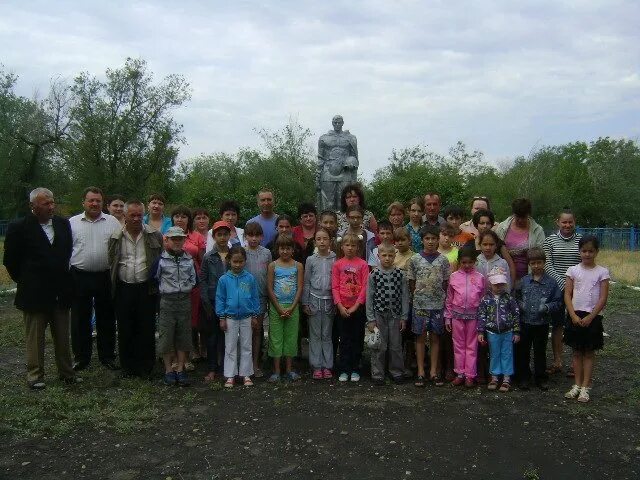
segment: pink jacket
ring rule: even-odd
[[[358,256],[350,260],[346,258],[341,258],[334,263],[332,269],[332,279],[331,283],[333,299],[335,304],[342,304],[345,308],[349,308],[357,302],[361,305],[365,305],[366,301],[366,289],[368,280],[369,270],[367,263]]]
[[[475,319],[477,310],[485,291],[484,278],[475,268],[468,273],[460,269],[450,275],[447,292],[444,315],[446,324],[451,324],[452,318],[471,319]]]

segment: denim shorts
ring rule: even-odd
[[[426,331],[428,332],[432,332],[438,335],[444,334],[445,329],[443,313],[443,309],[433,310],[425,310],[417,309],[419,310],[414,310],[411,328],[413,333],[417,335],[420,335]]]

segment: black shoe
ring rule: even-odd
[[[548,391],[549,387],[547,383],[543,381],[538,381],[537,380],[536,385],[541,391]]]
[[[397,385],[400,385],[404,383],[404,380],[402,376],[393,376],[392,379],[393,383]]]
[[[519,389],[524,391],[528,391],[530,388],[529,382],[524,380],[519,382]]]
[[[76,375],[76,376],[64,378],[61,379],[65,384],[70,385],[79,384],[83,382],[83,381],[82,377],[80,377]]]
[[[121,367],[113,360],[109,360],[102,362],[102,365],[109,370],[115,371],[120,369]]]
[[[83,361],[78,361],[80,362],[75,362],[73,365],[73,370],[76,371],[81,371],[87,369],[89,366],[89,362]]]
[[[372,381],[375,386],[384,386],[385,384],[385,380],[383,379],[376,378],[372,379]]]

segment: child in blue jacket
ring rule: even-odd
[[[234,380],[237,375],[244,377],[243,382],[245,386],[254,386],[250,377],[253,373],[252,350],[252,329],[257,327],[257,318],[260,312],[260,304],[257,283],[254,277],[244,268],[246,263],[246,251],[241,246],[234,246],[229,251],[227,258],[229,269],[219,280],[217,285],[215,307],[216,314],[220,320],[220,327],[225,333],[225,345],[224,374],[226,378],[225,387],[230,388],[234,386]],[[238,363],[238,343],[240,343],[240,357]]]

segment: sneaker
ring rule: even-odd
[[[319,380],[323,379],[323,373],[321,369],[315,369],[313,373],[312,379]]]
[[[280,381],[280,375],[276,373],[273,373],[268,379],[267,381],[270,383],[276,383]]]
[[[450,383],[454,386],[460,386],[464,384],[465,382],[465,380],[463,376],[456,376],[452,382]]]
[[[404,383],[404,379],[402,375],[398,376],[392,376],[392,380],[394,384],[399,385],[403,384]]]
[[[352,372],[350,378],[351,382],[359,382],[361,377],[360,378],[360,374],[356,372]]]
[[[176,381],[178,385],[178,386],[185,387],[190,385],[186,371],[182,370],[184,371],[176,372]]]
[[[341,382],[347,382],[349,378],[349,377],[347,373],[341,373],[338,379],[340,383]]]
[[[322,374],[324,379],[329,379],[333,378],[333,375],[331,370],[326,368],[322,370]]]
[[[579,394],[577,398],[577,401],[582,403],[586,403],[590,401],[590,397],[589,392],[590,392],[590,388],[586,387],[582,387]]]
[[[163,381],[165,385],[169,386],[173,385],[177,383],[176,372],[171,371],[173,372],[168,372],[164,374]]]
[[[224,387],[229,389],[234,387],[234,379],[233,377],[229,377],[225,382]]]
[[[301,376],[296,372],[294,371],[292,371],[287,373],[287,378],[292,382],[294,382],[300,380]]]
[[[578,385],[574,384],[570,390],[565,393],[564,397],[568,399],[573,399],[577,398],[580,394],[581,393],[581,389]]]
[[[250,387],[254,385],[254,384],[250,377],[249,376],[245,376],[243,380],[243,385],[247,387]]]

